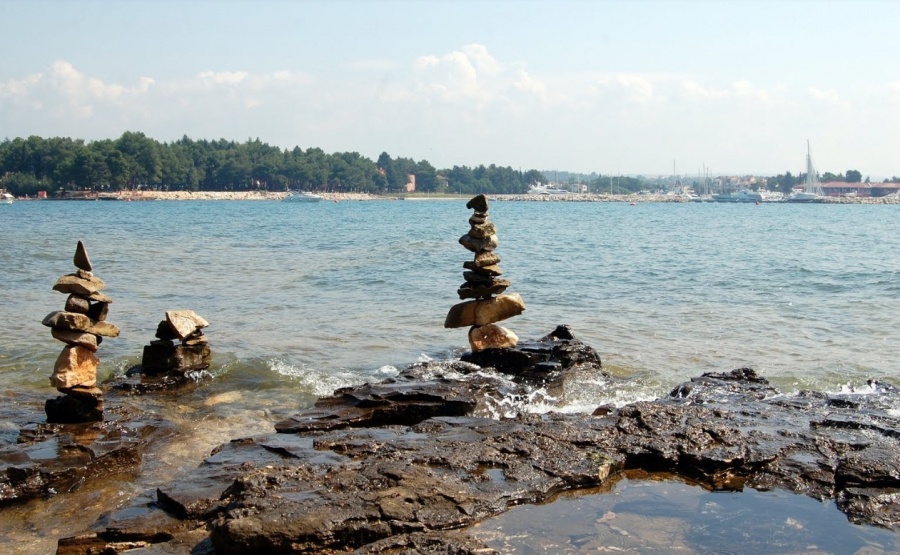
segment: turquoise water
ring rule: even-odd
[[[442,201],[382,201],[294,204],[273,201],[21,202],[0,208],[0,265],[5,293],[0,309],[4,339],[0,344],[0,372],[7,387],[53,395],[47,379],[61,346],[39,322],[49,312],[62,309],[66,296],[50,290],[58,276],[74,271],[72,258],[78,239],[85,241],[97,275],[104,279],[113,302],[108,319],[122,328],[122,336],[101,344],[102,377],[113,377],[137,362],[167,309],[193,309],[212,323],[206,331],[216,356],[211,372],[218,391],[276,389],[302,404],[337,387],[388,376],[410,361],[458,356],[467,346],[465,330],[444,330],[442,323],[462,281],[462,262],[472,257],[456,240],[468,230],[466,199]],[[588,377],[554,406],[563,411],[589,410],[601,403],[621,403],[660,396],[682,381],[705,372],[751,366],[784,391],[861,387],[869,377],[900,383],[896,357],[900,325],[900,207],[869,205],[710,204],[542,203],[492,201],[490,216],[499,229],[501,267],[527,305],[526,313],[505,323],[521,337],[540,337],[562,322],[599,351],[606,368],[622,382]]]

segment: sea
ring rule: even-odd
[[[159,399],[150,396],[134,402],[177,423],[185,439],[149,459],[133,490],[100,491],[95,495],[127,498],[139,489],[198,464],[214,445],[240,435],[272,431],[272,423],[342,387],[390,378],[412,362],[455,359],[469,348],[465,329],[444,329],[446,312],[458,302],[464,262],[473,256],[457,242],[468,229],[467,198],[438,200],[386,200],[297,203],[270,201],[21,201],[0,208],[0,327],[0,390],[6,403],[31,403],[39,415],[43,400],[57,395],[48,379],[62,346],[40,322],[50,312],[63,309],[66,296],[51,289],[59,276],[75,271],[72,260],[78,240],[84,241],[95,270],[113,301],[107,319],[121,328],[121,336],[104,340],[99,349],[100,381],[113,382],[136,364],[167,310],[191,309],[206,319],[213,363],[196,389]],[[488,217],[496,224],[503,277],[525,301],[526,312],[501,323],[523,339],[538,339],[563,323],[600,354],[605,375],[582,376],[563,391],[542,391],[508,404],[508,412],[590,412],[601,404],[620,405],[664,396],[679,384],[701,374],[750,367],[785,394],[804,390],[868,392],[871,379],[900,384],[900,205],[529,202],[492,198]],[[0,441],[14,441],[17,423],[0,421]],[[17,520],[8,526],[42,526]]]

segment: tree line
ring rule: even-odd
[[[494,165],[477,167],[455,166],[449,169],[437,169],[427,161],[401,157],[394,158],[384,151],[375,162],[355,152],[326,153],[320,148],[282,150],[255,139],[240,143],[224,140],[193,140],[185,136],[171,143],[159,142],[139,132],[125,132],[120,138],[86,142],[80,139],[31,137],[0,141],[0,186],[16,196],[35,196],[39,190],[54,194],[64,190],[87,190],[106,192],[141,189],[182,191],[284,191],[294,189],[341,192],[394,193],[404,191],[414,175],[416,191],[463,193],[523,193],[534,183],[547,181],[538,170],[521,171]]]
[[[254,139],[241,143],[224,140],[193,140],[185,136],[171,143],[157,141],[141,133],[128,131],[118,138],[87,142],[83,140],[59,137],[47,138],[36,136],[3,140],[0,144],[0,187],[17,196],[35,196],[39,190],[53,195],[66,190],[86,190],[105,192],[140,189],[198,191],[301,190],[387,194],[403,192],[414,175],[416,192],[469,194],[488,193],[525,193],[533,184],[549,182],[544,173],[536,170],[523,171],[495,165],[438,169],[425,160],[389,156],[385,151],[374,161],[355,152],[326,153],[320,148],[281,149]],[[573,191],[621,194],[668,187],[660,182],[638,177],[574,174],[553,171],[553,181],[568,183]],[[805,181],[805,174],[787,172],[767,179],[767,189],[788,192]],[[860,171],[849,170],[844,174],[823,173],[821,181],[862,182]],[[894,177],[884,182],[900,182],[900,178]]]

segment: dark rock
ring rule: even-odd
[[[102,400],[91,396],[77,396],[66,395],[46,400],[45,409],[48,423],[74,423],[97,422],[104,420],[103,405]]]
[[[74,294],[70,294],[66,301],[64,308],[65,312],[73,312],[77,313],[88,314],[90,307],[90,302],[87,298]]]
[[[96,302],[91,305],[89,310],[86,314],[92,319],[98,321],[105,321],[109,310],[109,303],[103,302]]]
[[[334,396],[319,399],[311,409],[275,424],[276,431],[284,433],[299,433],[314,430],[328,430],[346,427],[377,427],[391,425],[412,425],[436,416],[460,416],[470,413],[476,407],[478,390],[467,386],[460,387],[449,380],[437,380],[412,382],[404,380],[390,380],[380,384],[368,384],[355,388],[337,389]]]
[[[472,209],[477,213],[487,213],[489,208],[488,201],[485,195],[481,194],[468,201],[465,208]]]
[[[209,530],[204,544],[218,554],[251,553],[486,553],[484,546],[466,536],[466,528],[524,503],[550,503],[563,491],[592,493],[616,480],[622,470],[680,476],[713,490],[784,489],[822,499],[833,499],[852,521],[897,529],[900,525],[900,421],[896,414],[900,392],[888,384],[873,382],[866,395],[780,394],[751,369],[706,374],[674,389],[673,394],[655,401],[598,409],[593,416],[570,414],[525,414],[496,420],[491,398],[507,394],[508,380],[501,380],[474,364],[461,362],[414,364],[389,381],[342,389],[277,426],[281,432],[234,440],[219,448],[189,475],[158,488],[155,501],[139,500],[123,530],[143,539],[162,532],[172,534],[171,546],[157,546],[171,551]],[[556,374],[562,379],[586,367],[599,372],[599,357],[562,326],[529,347],[504,350],[514,354],[493,353],[494,368],[505,367],[514,377]],[[115,520],[100,524],[91,541],[119,529]]]
[[[183,391],[187,388],[198,386],[201,381],[201,375],[192,371],[184,372],[177,371],[147,372],[140,366],[136,366],[127,370],[125,379],[120,379],[111,384],[112,389],[129,394],[145,394],[172,391]]]
[[[498,295],[504,292],[511,284],[510,280],[495,279],[485,283],[475,282],[466,282],[461,285],[457,292],[460,299],[474,299],[485,298],[494,295]]]
[[[210,366],[211,351],[207,342],[194,345],[175,345],[170,341],[159,340],[144,347],[141,364],[143,371],[149,374],[171,371],[183,372],[206,369]]]
[[[543,384],[559,379],[563,372],[593,370],[602,374],[600,357],[594,349],[574,338],[567,326],[559,326],[554,332],[536,341],[520,341],[516,347],[507,349],[487,349],[475,352],[468,352],[459,357],[462,361],[472,363],[484,368],[492,368],[499,372],[513,376],[528,383]]]
[[[169,324],[167,320],[162,320],[158,325],[156,330],[155,337],[161,340],[167,340],[169,341],[179,339],[178,335],[172,328]]]

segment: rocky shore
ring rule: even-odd
[[[560,326],[544,338],[522,341],[512,349],[485,349],[459,361],[412,364],[394,379],[340,390],[275,425],[271,433],[235,439],[215,449],[202,464],[186,476],[158,486],[121,507],[112,507],[88,530],[72,531],[58,541],[58,554],[121,553],[439,553],[482,554],[498,552],[470,533],[471,527],[521,504],[550,504],[563,492],[591,494],[625,476],[675,475],[717,491],[782,489],[818,499],[831,499],[852,522],[897,530],[900,516],[900,389],[874,381],[867,395],[808,393],[782,395],[751,369],[704,375],[677,386],[666,398],[619,407],[598,406],[593,414],[519,414],[511,418],[497,418],[505,398],[527,395],[536,384],[555,391],[579,373],[603,373],[600,358],[593,349],[577,340],[566,326]],[[17,443],[4,447],[0,469],[0,500],[5,506],[50,495],[77,495],[79,480],[141,469],[141,460],[171,438],[171,426],[124,406],[121,390],[106,384],[107,422],[75,425],[24,425]],[[65,446],[50,457],[47,444]]]

